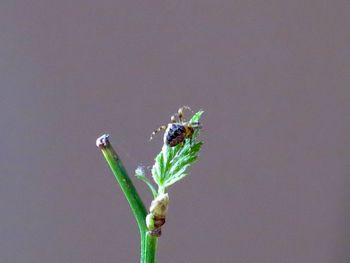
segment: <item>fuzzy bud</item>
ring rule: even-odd
[[[156,197],[152,202],[150,208],[150,213],[154,215],[156,219],[157,218],[166,218],[167,212],[168,211],[169,197],[167,193],[163,194],[161,194]]]
[[[149,230],[149,233],[153,236],[157,236],[157,237],[161,236],[161,227],[165,224],[166,220],[167,210],[168,212],[169,197],[167,193],[165,194],[159,194],[152,202],[150,208],[150,212],[146,217],[146,224]]]
[[[154,230],[155,228],[155,222],[153,214],[148,214],[146,217],[146,224],[148,229],[150,230]]]

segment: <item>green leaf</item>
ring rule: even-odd
[[[154,180],[158,186],[158,193],[163,192],[168,187],[172,185],[185,177],[188,173],[190,167],[197,159],[201,148],[204,142],[198,141],[199,131],[197,128],[195,132],[190,139],[186,139],[184,143],[177,145],[174,147],[170,147],[164,144],[160,153],[155,157],[155,163],[152,168],[152,175]],[[193,115],[189,123],[198,125],[204,111],[199,111]]]
[[[164,164],[163,155],[161,151],[156,157],[155,159],[155,163],[152,168],[152,176],[154,180],[158,185],[162,184],[162,176],[164,173]]]
[[[199,111],[193,115],[190,121],[190,123],[192,123],[199,122],[201,118],[202,114],[203,116],[204,111],[200,110],[202,111]]]

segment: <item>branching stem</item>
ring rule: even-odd
[[[147,211],[144,204],[141,199],[122,163],[109,141],[109,135],[105,134],[98,138],[96,142],[97,147],[101,149],[102,153],[118,183],[122,190],[128,202],[138,225],[140,234],[141,244],[141,263],[154,263],[155,259],[157,243],[157,238],[149,235],[147,233],[148,230],[146,224],[145,219],[147,215]]]
[[[152,176],[158,187],[158,191],[154,188],[153,184],[149,181],[142,169],[136,169],[135,174],[138,178],[146,183],[152,192],[154,199],[151,204],[150,210],[148,215],[144,204],[117,154],[111,145],[109,139],[109,135],[104,135],[98,138],[96,142],[97,147],[102,151],[103,155],[123,192],[128,202],[139,228],[141,245],[141,263],[155,263],[157,247],[158,237],[161,233],[161,228],[165,221],[169,201],[169,197],[166,191],[170,186],[187,176],[189,168],[197,158],[203,142],[196,140],[199,133],[199,121],[204,111],[199,111],[192,116],[189,123],[181,124],[196,129],[190,138],[186,139],[184,142],[173,147],[164,144],[161,151],[155,158],[155,163],[152,168]],[[187,107],[185,106],[178,111]]]

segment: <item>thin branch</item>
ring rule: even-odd
[[[146,245],[145,243],[147,228],[145,220],[147,213],[147,211],[138,193],[126,171],[122,163],[117,154],[110,143],[108,134],[104,134],[96,140],[96,146],[102,151],[103,155],[116,179],[124,194],[129,204],[138,225],[140,233],[141,243],[141,263],[146,262],[145,255]]]

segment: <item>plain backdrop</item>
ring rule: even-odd
[[[151,132],[160,125],[166,123],[179,106],[188,105],[195,110],[204,109],[202,138],[205,144],[199,160],[192,168],[189,176],[170,190],[170,212],[159,245],[159,263],[217,262],[248,263],[350,263],[350,1],[290,0],[286,1],[268,0],[169,1],[67,0],[54,1],[36,0],[1,0],[0,5],[0,127],[0,263],[66,263],[139,262],[138,230],[125,200],[95,143],[97,136],[107,132],[130,173],[140,164],[150,166],[162,143],[162,135],[148,143]],[[152,197],[143,183],[134,182],[148,205]]]

